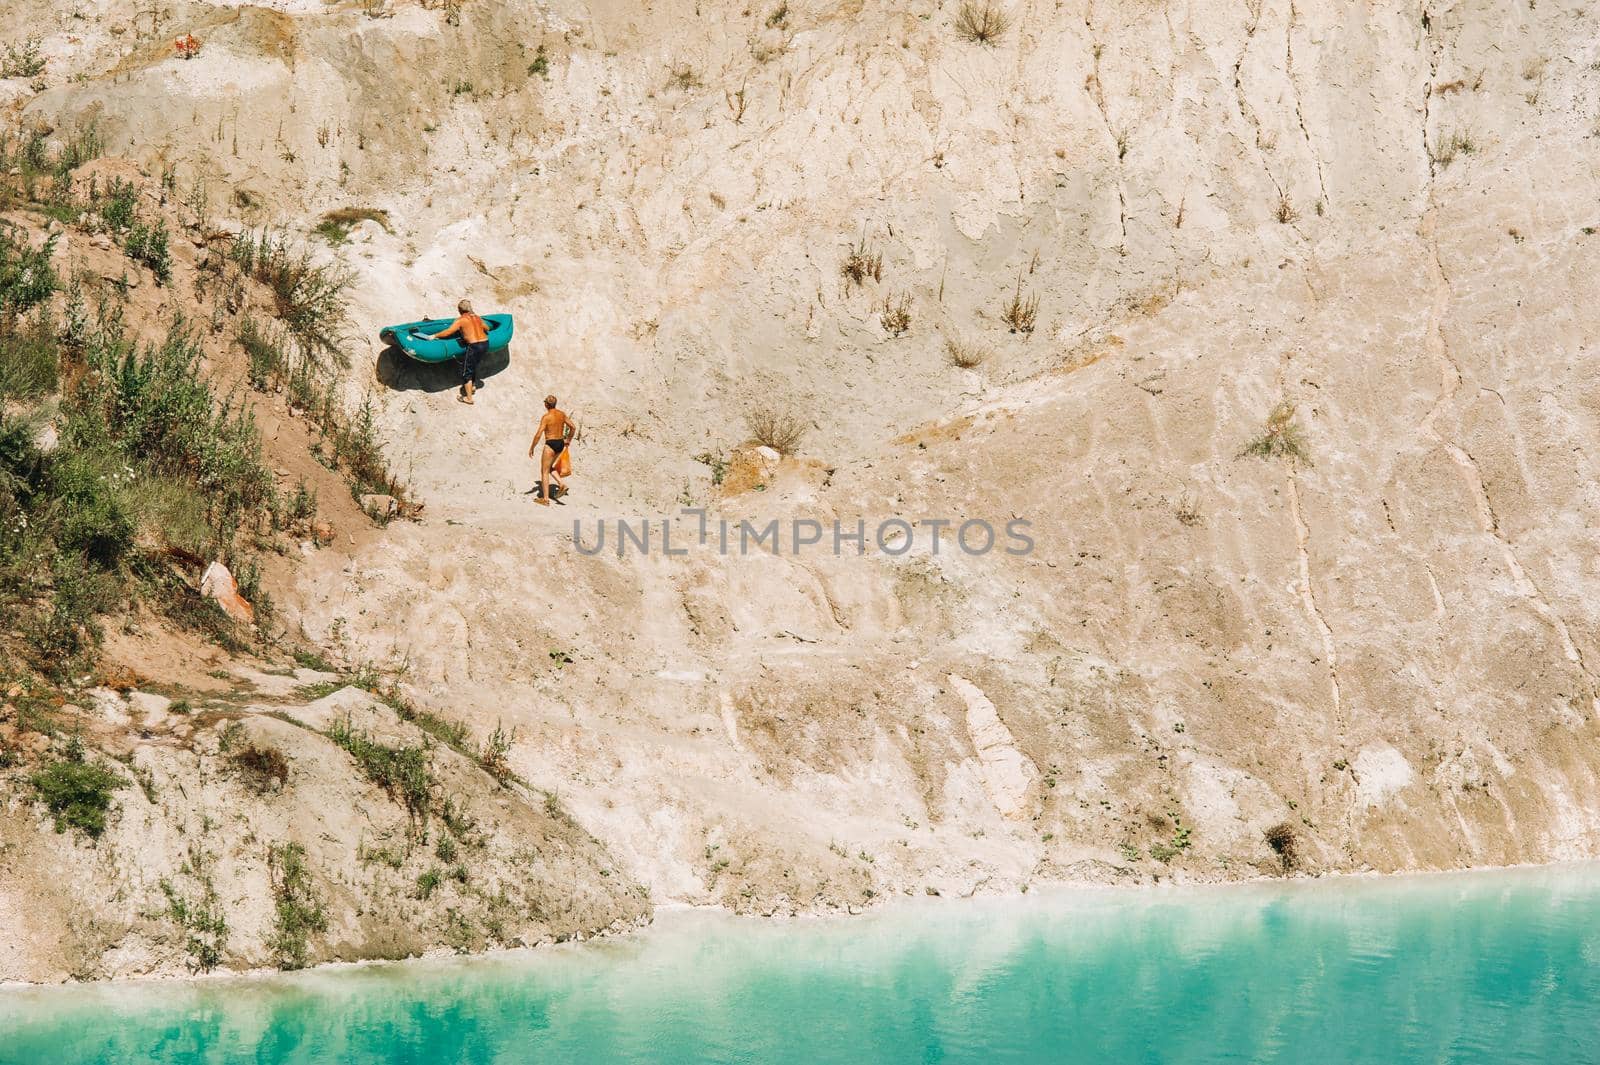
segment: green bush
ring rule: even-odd
[[[56,676],[66,676],[83,671],[104,636],[96,618],[114,603],[115,582],[106,573],[92,569],[81,558],[58,554],[49,561],[50,586],[48,603],[23,628],[29,649],[41,669]]]
[[[65,758],[54,762],[34,774],[30,781],[38,798],[52,812],[56,832],[77,829],[92,838],[98,838],[104,830],[113,792],[127,783],[125,779],[107,768],[86,761],[81,744],[74,739]]]
[[[240,324],[236,338],[249,359],[248,379],[252,387],[263,392],[278,385],[283,377],[289,363],[282,339],[251,316],[246,316]]]
[[[217,397],[198,367],[202,352],[193,336],[179,323],[161,346],[138,350],[118,338],[92,345],[86,360],[94,376],[71,396],[69,434],[80,448],[114,447],[148,474],[188,484],[206,501],[208,520],[218,546],[226,549],[243,520],[269,513],[276,503],[272,476],[262,457],[260,437],[252,414],[242,406]]]
[[[215,538],[211,528],[206,500],[193,486],[181,480],[163,477],[152,476],[140,479],[129,492],[130,504],[136,511],[138,526],[152,534],[161,545],[178,550],[195,557],[204,557],[212,551]]]
[[[104,225],[114,233],[121,234],[130,229],[136,220],[138,191],[134,185],[119,178],[113,178],[101,196],[91,192],[91,198],[99,201],[99,214]]]
[[[370,398],[364,400],[352,418],[332,426],[331,436],[336,456],[345,467],[355,494],[376,493],[402,495],[389,471],[377,432],[373,405]]]
[[[51,262],[56,242],[55,236],[49,237],[39,249],[32,248],[25,236],[10,226],[0,223],[0,323],[44,303],[55,292],[58,281]]]
[[[33,34],[21,43],[9,43],[0,55],[0,78],[33,78],[43,73],[46,67],[46,61],[41,53],[42,37]]]
[[[103,569],[114,569],[133,545],[136,529],[118,488],[118,479],[132,479],[132,467],[111,474],[89,454],[69,452],[52,464],[51,489],[60,516],[56,540],[59,549],[69,555],[79,555]]]
[[[164,219],[151,224],[136,221],[129,227],[123,248],[130,258],[150,268],[159,283],[164,285],[170,282],[172,263],[169,244],[169,235]]]

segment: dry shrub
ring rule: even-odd
[[[683,91],[688,91],[702,87],[704,83],[697,71],[691,66],[687,64],[679,64],[669,68],[668,86]]]
[[[391,218],[385,209],[352,207],[332,210],[324,213],[321,221],[350,228],[362,221],[374,221],[386,231],[392,232]]]
[[[897,295],[892,294],[885,297],[880,307],[880,322],[885,331],[896,338],[910,329],[912,298],[907,292]]]
[[[1297,212],[1289,198],[1285,195],[1280,195],[1275,211],[1275,217],[1280,224],[1288,224],[1294,222],[1298,216]]]
[[[280,790],[286,785],[289,774],[288,761],[281,751],[274,748],[251,745],[232,755],[230,760],[234,768],[254,791],[261,793]]]
[[[952,364],[963,369],[972,369],[986,361],[991,354],[990,350],[976,343],[955,338],[945,338],[945,353]]]
[[[747,409],[745,419],[754,440],[761,445],[771,448],[782,455],[792,455],[810,426],[799,415],[788,409],[765,403]]]
[[[989,45],[996,44],[1010,26],[1010,19],[1002,8],[986,0],[981,4],[966,0],[959,10],[955,23],[956,34],[962,39],[974,43]]]
[[[1001,318],[1008,326],[1011,333],[1031,334],[1035,327],[1039,304],[1039,298],[1035,295],[1024,295],[1021,290],[1021,275],[1019,274],[1016,288],[1013,297],[1002,307]]]
[[[1278,857],[1283,870],[1287,872],[1297,867],[1299,861],[1297,828],[1290,821],[1283,821],[1265,829],[1264,838],[1268,845]]]
[[[841,265],[841,272],[849,284],[863,285],[868,278],[876,282],[881,280],[882,270],[882,254],[869,246],[864,236],[861,241],[849,252]]]

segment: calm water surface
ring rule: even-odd
[[[666,914],[654,929],[626,940],[466,960],[327,970],[281,977],[0,991],[0,1063],[380,1063],[740,1062],[809,1065],[837,1063],[1034,1062],[1552,1063],[1600,1062],[1600,867],[1552,869],[1290,886],[1052,893],[1009,902],[931,903],[853,920],[759,922],[702,914]]]

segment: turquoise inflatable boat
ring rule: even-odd
[[[454,318],[434,319],[388,326],[380,330],[380,339],[386,344],[395,346],[417,361],[433,364],[455,360],[460,357],[462,345],[458,335],[442,340],[429,340],[424,337],[447,329]],[[514,328],[512,316],[507,314],[492,314],[482,316],[487,327],[489,352],[502,350],[510,344]]]

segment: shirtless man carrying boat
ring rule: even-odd
[[[553,468],[557,459],[577,434],[578,428],[566,413],[557,408],[557,398],[553,395],[547,395],[544,400],[545,411],[538,424],[535,436],[530,446],[529,457],[533,458],[536,451],[540,451],[540,483],[537,504],[549,506],[552,498],[551,483],[553,474],[558,489],[564,492],[565,486],[559,475],[554,473]]]
[[[488,351],[488,329],[483,319],[475,313],[469,300],[463,298],[458,304],[459,317],[444,330],[436,334],[423,336],[427,340],[445,339],[459,332],[463,346],[460,361],[462,384],[458,394],[458,401],[470,405],[474,403],[475,388],[478,383],[477,373],[479,361]]]

